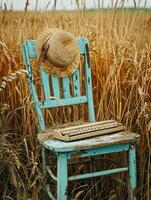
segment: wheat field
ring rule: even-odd
[[[45,12],[21,12],[1,11],[0,14],[0,112],[0,193],[0,199],[34,200],[41,199],[48,199],[44,195],[42,184],[44,176],[42,172],[40,152],[40,147],[36,138],[37,126],[27,85],[22,56],[21,53],[21,44],[27,39],[36,39],[39,33],[46,28],[53,27],[61,28],[72,33],[76,36],[84,36],[89,38],[91,63],[93,80],[93,88],[95,111],[97,120],[107,119],[111,118],[123,123],[129,129],[140,134],[140,143],[137,144],[137,178],[138,182],[136,194],[139,200],[150,200],[151,196],[151,95],[151,13],[140,10],[132,12],[121,10],[112,9],[112,10],[98,12],[96,11],[83,11],[63,12],[59,11]],[[117,186],[113,188],[109,185],[103,185],[99,194],[91,192],[92,182],[89,186],[83,182],[71,191],[70,199],[98,199],[113,199],[122,200],[126,199],[126,191],[122,192],[118,191]],[[56,119],[61,123],[66,113],[59,114],[52,111],[52,113],[46,115],[46,118],[53,127]],[[80,115],[80,110],[76,109],[76,116],[70,116],[70,112],[67,112],[66,120],[70,121],[73,117],[75,122],[80,116],[80,120],[84,120],[84,114]],[[85,198],[81,195],[88,193]],[[106,184],[106,179],[101,182]]]

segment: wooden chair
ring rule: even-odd
[[[67,192],[68,182],[81,179],[85,179],[127,171],[129,175],[128,187],[129,193],[129,199],[135,199],[136,179],[136,161],[135,144],[139,136],[136,134],[129,131],[123,131],[108,135],[95,137],[72,142],[65,142],[50,138],[40,139],[42,150],[43,166],[45,171],[47,171],[50,176],[53,180],[57,182],[57,200],[67,200]],[[80,48],[80,52],[84,59],[85,88],[86,91],[84,95],[81,94],[80,79],[80,71],[78,68],[72,76],[73,92],[71,96],[71,87],[69,83],[69,77],[61,78],[60,79],[54,76],[50,76],[42,68],[40,69],[41,83],[43,89],[44,95],[44,100],[40,101],[39,96],[38,98],[36,87],[34,81],[34,75],[32,71],[31,60],[36,57],[35,46],[36,41],[32,40],[28,40],[23,43],[22,47],[22,51],[24,62],[27,72],[27,76],[30,93],[32,97],[34,108],[38,123],[39,134],[44,131],[47,131],[44,119],[42,110],[44,109],[64,106],[73,105],[83,104],[87,104],[88,108],[88,114],[90,122],[94,122],[95,118],[93,100],[92,90],[91,75],[91,69],[89,61],[88,40],[82,37],[77,37],[76,39],[78,43]],[[72,176],[68,177],[68,161],[74,157],[80,158],[91,157],[99,155],[107,154],[112,153],[123,152],[123,151],[127,152],[128,156],[128,161],[127,166],[111,169],[107,169],[102,171],[98,171],[82,174]],[[45,149],[49,150],[57,155],[57,176],[54,175],[51,170],[47,165],[47,161],[45,155]],[[46,189],[50,198],[54,198],[52,194],[48,185],[46,185]],[[62,83],[62,90],[63,96],[61,96],[59,81],[63,82]],[[57,98],[48,98],[51,96],[56,96]],[[49,133],[51,130],[49,128]]]

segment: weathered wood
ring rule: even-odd
[[[31,59],[36,58],[36,53],[35,49],[36,41],[32,40],[25,41],[22,46],[22,50],[25,66],[27,72],[27,76],[29,88],[31,94],[34,107],[36,115],[38,120],[38,124],[39,132],[45,131],[45,133],[38,133],[38,139],[42,147],[42,153],[43,167],[45,172],[48,171],[48,173],[57,183],[57,200],[67,200],[67,180],[73,180],[82,179],[126,171],[129,169],[130,185],[129,183],[130,199],[134,199],[135,195],[134,193],[136,186],[136,161],[135,148],[132,144],[137,142],[139,135],[128,131],[122,131],[115,133],[110,133],[104,132],[108,135],[103,135],[87,139],[80,140],[71,142],[63,142],[52,138],[52,129],[46,129],[44,120],[43,115],[42,109],[47,108],[57,107],[77,104],[86,103],[88,104],[89,121],[94,123],[95,119],[92,89],[91,70],[89,58],[88,40],[86,38],[78,37],[76,40],[80,48],[80,52],[84,59],[84,67],[86,87],[86,94],[82,95],[80,89],[80,78],[81,74],[78,68],[72,77],[73,79],[73,97],[70,90],[69,77],[62,78],[62,89],[60,82],[58,78],[54,76],[48,76],[41,68],[40,71],[45,98],[45,101],[40,101],[37,94],[36,87],[34,80],[31,64]],[[84,158],[86,157],[112,153],[122,152],[123,151],[128,152],[129,162],[126,167],[112,169],[101,171],[88,173],[86,174],[68,177],[67,160],[74,158]],[[50,169],[47,165],[47,160],[45,156],[45,148],[57,154],[57,176],[56,178]],[[49,186],[45,183],[47,192],[50,198],[54,199]],[[62,95],[62,90],[63,92],[63,98]],[[52,89],[52,92],[49,91]]]
[[[101,176],[112,174],[121,172],[126,171],[128,171],[128,167],[125,167],[121,168],[111,169],[109,170],[101,171],[90,173],[88,173],[80,175],[73,176],[69,177],[69,181],[78,180],[91,178]]]
[[[139,139],[139,135],[128,131],[123,131],[121,132],[103,136],[100,136],[88,139],[75,141],[71,142],[65,142],[54,139],[46,140],[41,140],[39,141],[43,146],[44,144],[45,148],[49,149],[56,152],[70,151],[77,150],[87,149],[99,147],[108,146],[116,144],[128,143],[132,143]],[[48,134],[47,136],[48,138],[49,133],[46,134]]]
[[[53,96],[59,98],[60,98],[60,92],[59,79],[57,77],[53,76],[51,76],[51,79],[53,91]]]
[[[45,124],[43,116],[42,111],[39,105],[40,105],[40,102],[37,93],[36,87],[34,81],[33,73],[31,63],[31,57],[35,55],[35,49],[32,48],[35,47],[35,41],[31,40],[32,41],[25,41],[23,45],[22,44],[22,49],[23,57],[25,65],[25,68],[27,72],[27,77],[29,90],[32,97],[33,104],[36,115],[38,122],[38,129],[41,131],[45,129]]]
[[[70,98],[70,90],[69,81],[69,77],[64,77],[62,80],[63,91],[64,97],[65,98]]]
[[[80,95],[80,80],[79,69],[77,69],[75,73],[73,75],[73,83],[74,97],[79,97]]]
[[[45,101],[40,103],[40,108],[48,108],[59,107],[73,105],[85,103],[87,103],[87,97],[85,96],[76,97],[66,98],[68,99],[61,98],[61,99],[57,97],[51,97],[51,96]]]
[[[41,69],[40,68],[40,73],[42,85],[45,97],[45,99],[46,99],[51,96],[50,91],[49,81],[49,77],[45,70]]]
[[[67,172],[68,174],[67,165],[67,158],[66,153],[60,153],[59,155],[58,153],[57,166],[57,200],[67,200],[67,182],[68,180],[67,175],[68,177]]]
[[[136,190],[135,192],[136,184],[136,152],[135,145],[132,144],[129,150],[129,184],[130,182],[129,187],[129,199],[131,200],[135,200],[135,194]]]

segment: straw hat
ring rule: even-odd
[[[80,52],[74,36],[70,33],[56,28],[53,28],[45,30],[38,36],[36,44],[37,61],[39,66],[45,69],[49,74],[54,75],[60,77],[64,77],[73,74],[77,68],[80,60]]]

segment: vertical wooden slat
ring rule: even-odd
[[[79,69],[77,69],[75,73],[73,75],[73,79],[74,93],[75,98],[76,97],[80,96],[80,82],[79,78],[80,80]]]
[[[51,76],[52,85],[53,93],[54,96],[60,98],[60,94],[59,81],[57,77],[53,76]]]
[[[44,91],[45,99],[47,99],[50,95],[51,97],[50,90],[49,81],[49,77],[45,70],[41,69],[40,70],[40,74],[42,82],[42,86]]]
[[[62,80],[62,84],[63,88],[64,98],[70,98],[70,92],[69,81],[69,77],[64,77]]]

